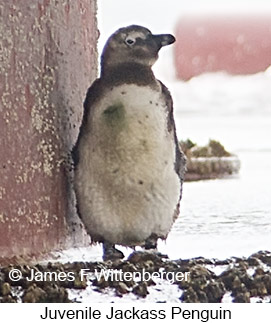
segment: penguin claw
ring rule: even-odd
[[[104,242],[103,245],[103,260],[105,261],[112,260],[123,259],[124,257],[124,255],[120,250],[116,249],[114,245],[107,242]]]
[[[153,234],[147,238],[144,244],[144,246],[143,246],[145,250],[150,250],[157,251],[157,239],[158,239],[156,235]]]

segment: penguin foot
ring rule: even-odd
[[[156,256],[160,258],[168,258],[168,255],[160,253],[157,248],[157,243],[158,239],[157,235],[153,234],[146,239],[144,244],[143,247],[147,253],[148,252],[149,252]]]
[[[109,242],[104,242],[103,245],[103,259],[104,261],[111,260],[121,259],[124,258],[124,254],[119,250],[115,248],[114,244],[108,243]]]
[[[145,241],[144,246],[143,246],[145,250],[152,250],[156,251],[157,249],[157,241],[158,239],[156,235],[154,234],[150,235]]]

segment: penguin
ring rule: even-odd
[[[114,246],[117,245],[132,247],[139,246],[156,250],[158,238],[165,239],[178,215],[185,169],[185,157],[178,144],[173,113],[173,102],[169,91],[165,85],[155,78],[152,67],[158,58],[159,49],[175,42],[174,36],[170,34],[152,34],[149,29],[135,24],[119,29],[109,37],[102,52],[100,77],[94,81],[87,92],[84,104],[84,112],[78,138],[72,153],[74,161],[74,184],[78,213],[92,241],[103,243],[103,260],[123,258],[123,253]]]

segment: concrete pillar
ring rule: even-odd
[[[97,51],[96,47],[98,35],[96,19],[96,0],[0,0],[0,175],[0,260],[36,255],[67,244],[67,237],[72,237],[71,241],[75,243],[84,239],[82,228],[78,228],[78,220],[75,214],[74,203],[70,180],[69,152],[76,139],[82,116],[82,105],[87,89],[96,76],[97,70]],[[77,235],[71,235],[71,231],[77,231]]]

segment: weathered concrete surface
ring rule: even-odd
[[[37,0],[13,1],[0,0],[0,169],[0,259],[35,254],[49,250],[67,242],[67,233],[76,230],[80,233],[72,238],[74,242],[83,239],[82,231],[67,225],[74,223],[76,227],[79,222],[75,215],[69,176],[69,162],[68,153],[76,139],[82,115],[82,104],[87,88],[96,76],[96,68],[97,52],[96,47],[98,35],[96,20],[96,0],[61,0]]]
[[[176,33],[175,60],[178,78],[188,80],[193,77],[208,72],[225,71],[233,75],[240,74],[252,74],[263,71],[271,65],[271,14],[252,15],[242,14],[223,15],[221,14],[216,16],[204,15],[200,16],[190,15],[181,18],[176,29]]]

